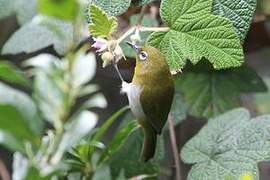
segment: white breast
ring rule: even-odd
[[[140,118],[144,118],[145,116],[145,115],[142,108],[140,101],[140,95],[144,87],[137,85],[131,83],[123,82],[121,91],[122,93],[126,93],[128,97],[129,103],[129,107],[130,105],[131,110],[135,117],[139,119]]]

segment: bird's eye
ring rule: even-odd
[[[147,59],[148,58],[148,54],[144,51],[142,51],[141,53],[140,51],[139,58],[139,59],[143,61]]]

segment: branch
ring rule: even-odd
[[[0,159],[0,179],[5,180],[10,180],[11,179],[8,171],[3,161]]]
[[[176,173],[176,180],[181,180],[181,179],[180,162],[178,149],[176,140],[176,136],[175,134],[173,121],[171,113],[170,113],[168,117],[169,129],[170,138],[173,154],[175,163]]]

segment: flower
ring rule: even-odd
[[[100,38],[93,38],[95,42],[93,42],[95,43],[91,46],[97,49],[96,52],[101,52],[105,51],[108,47],[108,41],[106,39]]]

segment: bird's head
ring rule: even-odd
[[[135,51],[136,55],[136,69],[141,73],[154,73],[159,71],[164,68],[168,68],[166,61],[163,56],[158,49],[155,48],[151,46],[143,46],[141,47],[135,44],[128,42],[126,43]]]

